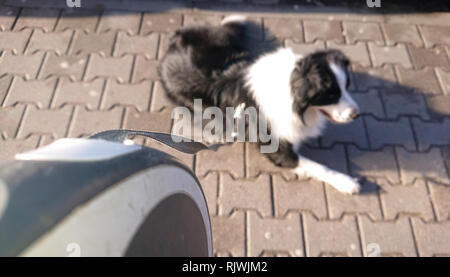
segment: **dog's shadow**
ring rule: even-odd
[[[300,149],[300,153],[331,168],[348,174],[361,180],[362,188],[361,194],[370,194],[383,193],[383,188],[373,181],[381,178],[385,178],[384,173],[395,177],[400,182],[400,171],[397,154],[394,148],[402,148],[402,151],[413,152],[428,152],[430,149],[421,149],[420,142],[416,141],[420,130],[414,130],[413,121],[423,124],[440,123],[446,117],[450,116],[450,109],[434,108],[433,92],[425,92],[417,88],[408,86],[363,72],[355,70],[351,74],[352,84],[350,88],[351,95],[360,106],[361,116],[353,122],[345,125],[339,125],[329,124],[323,134],[319,138],[309,141]],[[333,152],[324,155],[324,150]],[[439,184],[439,180],[432,180]],[[364,163],[364,168],[360,165]]]

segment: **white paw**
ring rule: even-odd
[[[356,179],[346,175],[339,176],[339,178],[336,178],[332,185],[338,190],[343,193],[352,194],[357,194],[359,193],[361,189],[361,185],[359,183]]]

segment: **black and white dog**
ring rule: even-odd
[[[300,145],[308,139],[319,136],[324,128],[327,120],[336,123],[348,123],[359,115],[358,107],[347,91],[349,84],[349,76],[348,72],[349,60],[338,50],[319,51],[305,56],[295,54],[291,49],[277,46],[267,40],[263,41],[255,38],[255,25],[242,16],[234,15],[225,18],[220,26],[204,27],[188,27],[178,30],[170,40],[169,47],[159,69],[162,82],[168,96],[178,104],[192,108],[194,98],[201,98],[204,106],[217,106],[223,110],[227,107],[236,107],[243,103],[247,106],[253,106],[262,111],[270,126],[272,132],[279,140],[279,151],[267,155],[276,165],[289,168],[299,175],[312,177],[329,184],[344,193],[358,193],[360,189],[359,183],[349,176],[330,169],[299,154]]]

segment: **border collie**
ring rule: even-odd
[[[347,91],[349,84],[349,60],[343,53],[337,50],[320,51],[304,56],[295,54],[290,48],[281,47],[271,40],[257,38],[257,26],[242,16],[234,15],[225,18],[219,26],[201,27],[197,26],[181,28],[171,37],[168,50],[161,63],[159,71],[163,86],[169,98],[178,104],[192,109],[195,98],[201,99],[204,106],[217,106],[223,110],[227,107],[252,106],[261,111],[269,124],[271,131],[279,140],[279,148],[277,152],[265,154],[278,166],[289,168],[298,175],[312,177],[329,184],[343,193],[359,193],[360,185],[354,178],[330,169],[299,154],[299,148],[306,140],[321,135],[327,121],[334,123],[347,123],[359,116],[359,108]]]

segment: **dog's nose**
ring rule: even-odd
[[[350,115],[351,119],[355,119],[359,117],[360,113],[358,109],[354,108],[356,109],[353,109]]]

